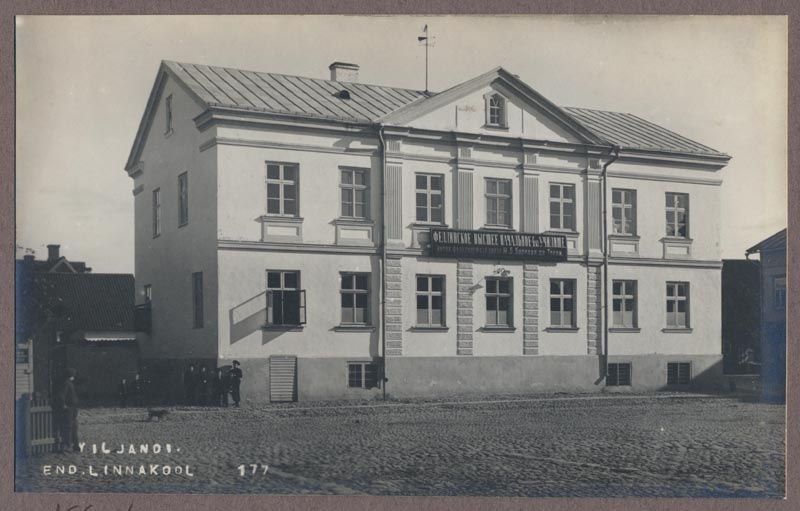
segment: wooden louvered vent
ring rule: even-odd
[[[296,401],[297,397],[296,386],[296,375],[297,361],[295,356],[283,356],[273,355],[269,359],[270,402],[287,402]]]

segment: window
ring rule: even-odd
[[[777,277],[773,279],[774,297],[774,308],[777,310],[785,310],[786,306],[786,277]]]
[[[637,312],[636,314],[637,302],[636,289],[637,285],[636,281],[624,280],[614,280],[612,285],[613,297],[613,323],[614,327],[633,328],[637,327]]]
[[[688,194],[676,193],[666,193],[666,236],[673,237],[688,238],[689,203],[689,198]]]
[[[511,180],[487,178],[485,181],[486,190],[485,192],[487,208],[487,226],[511,227],[511,195],[512,187]]]
[[[688,362],[667,363],[667,385],[688,385],[691,380],[691,364]]]
[[[267,163],[267,214],[271,215],[290,216],[296,216],[298,211],[298,198],[297,189],[298,169],[297,165],[287,164]]]
[[[188,174],[185,172],[178,176],[178,186],[179,194],[178,192],[179,215],[179,226],[187,225],[188,221]]]
[[[369,284],[370,274],[360,273],[343,273],[341,276],[341,316],[342,324],[347,325],[366,325],[370,322],[369,311]]]
[[[173,116],[172,107],[172,103],[173,95],[168,95],[165,100],[165,134],[170,134],[173,130],[172,124]]]
[[[575,327],[575,280],[567,279],[551,279],[550,284],[550,322],[552,327],[571,328]]]
[[[306,324],[306,308],[305,291],[300,289],[300,273],[296,271],[277,271],[269,270],[267,274],[267,325],[282,326],[294,326]]]
[[[445,292],[444,283],[445,279],[444,276],[435,276],[417,275],[416,280],[416,299],[417,319],[416,321],[418,326],[444,326],[444,296]]]
[[[494,127],[506,127],[506,99],[497,94],[494,94],[489,96],[487,104],[487,125]]]
[[[203,328],[204,319],[203,316],[203,272],[196,272],[192,274],[193,304],[193,328]]]
[[[17,343],[15,353],[15,364],[28,364],[30,359],[30,354],[28,346],[21,346]]]
[[[486,327],[513,327],[512,316],[513,294],[511,278],[486,277]]]
[[[341,213],[342,217],[365,219],[369,218],[369,176],[367,170],[347,169],[341,171],[341,181],[340,185],[341,193]]]
[[[613,234],[624,235],[636,235],[636,190],[613,189],[612,192],[612,206]]]
[[[375,363],[365,362],[348,363],[348,388],[362,388],[366,389],[378,387],[377,366]]]
[[[550,229],[575,231],[575,189],[574,185],[568,184],[550,184]]]
[[[607,367],[606,386],[631,386],[631,363],[609,363]]]
[[[666,286],[667,292],[667,301],[666,305],[667,319],[667,328],[689,328],[689,316],[688,312],[689,302],[689,284],[685,282],[668,282]]]
[[[416,174],[415,178],[416,184],[416,219],[418,222],[439,223],[443,223],[443,177],[439,175]]]
[[[143,290],[144,298],[145,303],[151,303],[152,299],[152,286],[151,284],[147,284],[143,286]]]
[[[154,189],[152,197],[152,210],[153,232],[153,237],[158,237],[161,233],[161,210],[160,189]]]

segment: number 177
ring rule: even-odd
[[[242,464],[237,467],[240,476],[244,476],[248,473],[251,475],[256,475],[260,470],[264,476],[268,470],[268,464],[254,463],[252,464]]]

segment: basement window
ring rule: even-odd
[[[631,386],[631,363],[609,363],[607,367],[606,386]]]
[[[688,362],[667,363],[667,385],[689,385],[691,378],[691,364]]]
[[[378,387],[377,370],[377,364],[369,362],[350,362],[348,365],[348,388],[361,388],[366,389]]]

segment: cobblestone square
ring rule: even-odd
[[[282,405],[254,405],[222,409],[176,407],[163,421],[147,421],[146,409],[97,408],[80,411],[81,440],[86,443],[83,452],[45,455],[17,462],[17,491],[304,494],[544,496],[733,497],[782,497],[784,492],[784,407],[739,399],[681,394],[651,395],[610,395],[472,397],[448,401],[297,403]]]

